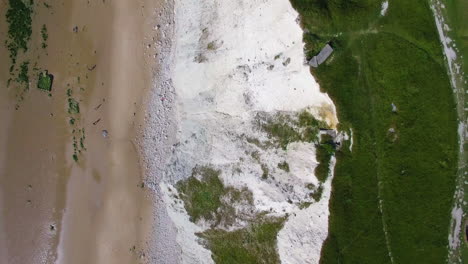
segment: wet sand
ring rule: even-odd
[[[33,33],[30,43],[30,49],[24,58],[41,69],[46,69],[54,75],[54,83],[51,97],[36,88],[35,73],[30,69],[31,86],[21,103],[15,96],[15,86],[6,88],[9,64],[0,65],[0,156],[0,263],[120,263],[147,262],[153,214],[151,192],[144,186],[137,149],[134,143],[136,135],[143,124],[144,98],[151,86],[153,62],[148,46],[152,41],[152,29],[154,25],[154,11],[157,4],[153,1],[47,1],[51,8],[37,4],[33,18]],[[75,125],[76,129],[85,129],[85,148],[79,156],[78,162],[73,161],[73,127],[69,123],[70,116],[67,112],[67,91],[70,87],[73,91],[73,95],[80,103],[80,113]],[[49,36],[47,50],[40,48],[40,28],[44,23],[47,27]],[[6,22],[0,21],[0,35],[3,40],[6,36]],[[2,45],[0,49],[0,57],[8,58],[7,49]],[[6,0],[0,3],[0,17],[4,17]],[[103,137],[102,130],[108,130],[108,137]]]

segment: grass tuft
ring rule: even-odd
[[[277,166],[279,167],[277,168],[284,170],[286,172],[290,172],[289,164],[285,161],[284,161],[280,163],[279,162]]]
[[[177,183],[176,187],[180,194],[181,199],[184,201],[185,208],[190,216],[192,222],[196,222],[202,218],[206,220],[214,220],[216,211],[222,206],[221,198],[224,193],[224,187],[219,178],[220,171],[207,167],[197,167],[193,169],[192,176],[186,180]]]
[[[217,263],[266,264],[271,264],[280,263],[276,245],[278,231],[282,228],[285,218],[275,218],[263,219],[260,217],[255,222],[246,227],[239,230],[229,232],[224,230],[208,230],[198,235],[207,241],[206,245],[212,252],[212,259]]]
[[[328,135],[322,135],[321,138],[320,144],[316,144],[316,158],[319,163],[315,169],[314,173],[317,178],[321,183],[325,182],[328,177],[330,173],[330,161],[335,152],[336,148],[335,144],[332,137]]]

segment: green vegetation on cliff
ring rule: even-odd
[[[315,119],[308,111],[303,111],[296,116],[292,116],[284,114],[279,114],[273,117],[268,118],[262,125],[262,129],[266,132],[269,138],[280,147],[285,150],[290,142],[301,142],[318,143],[319,139],[319,130],[328,128],[328,126],[325,122]]]
[[[193,175],[185,181],[182,181],[177,184],[177,188],[183,201],[188,214],[190,215],[191,221],[195,222],[201,219],[209,220],[213,220],[215,213],[222,205],[221,198],[224,193],[224,187],[219,178],[220,171],[207,167],[202,167],[193,169]],[[200,179],[195,177],[199,175]]]
[[[285,218],[266,217],[264,213],[257,213],[253,208],[253,194],[246,188],[240,189],[224,186],[220,178],[221,171],[208,166],[197,166],[192,171],[192,175],[187,179],[178,182],[175,186],[178,192],[178,197],[184,202],[184,206],[192,222],[204,221],[210,225],[209,229],[196,235],[203,238],[204,246],[212,251],[212,257],[215,263],[236,263],[249,264],[260,263],[271,264],[280,263],[276,245],[277,235],[283,225]],[[230,232],[225,229],[230,228],[240,221],[247,224]]]
[[[212,252],[215,263],[264,264],[273,264],[280,263],[276,245],[277,239],[277,234],[283,226],[284,218],[272,219],[263,219],[259,218],[258,220],[246,227],[238,230],[229,232],[224,230],[209,230],[200,235],[208,241],[207,246]]]

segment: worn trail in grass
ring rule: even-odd
[[[459,56],[460,55],[465,55],[462,59],[465,69],[468,64],[468,56],[466,56],[468,53],[468,1],[462,0],[446,0],[442,2],[445,4],[446,8],[448,22],[456,42],[458,48],[460,52]]]
[[[335,49],[334,55],[323,65],[313,71],[323,90],[330,94],[337,106],[342,130],[353,129],[354,141],[352,152],[345,145],[337,155],[337,162],[333,184],[329,236],[322,250],[322,263],[413,263],[417,259],[419,263],[443,263],[447,255],[447,239],[457,163],[457,123],[455,106],[434,21],[427,1],[390,1],[387,13],[381,17],[381,1],[362,1],[358,2],[334,1],[292,0],[293,4],[302,16],[302,21],[306,31],[305,38],[309,57],[329,40]],[[392,113],[392,102],[398,110]]]
[[[468,77],[466,69],[468,65],[468,24],[468,2],[461,0],[434,0],[430,1],[435,20],[438,25],[438,31],[441,42],[444,46],[444,52],[446,57],[448,73],[450,77],[455,99],[457,103],[457,110],[459,122],[459,150],[458,173],[450,226],[448,263],[466,263],[468,260],[468,244],[462,241],[466,241],[464,229],[466,224],[466,218],[468,194],[466,190],[468,186],[466,179],[468,168],[467,164],[468,152],[466,146],[466,141],[468,134],[467,128],[468,120],[466,116],[468,103],[465,98],[468,85]]]

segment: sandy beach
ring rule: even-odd
[[[129,263],[137,260],[143,263],[148,261],[147,247],[153,218],[151,192],[147,191],[141,171],[135,138],[144,119],[143,102],[153,80],[154,60],[154,49],[150,47],[154,40],[154,28],[157,21],[155,9],[159,3],[152,1],[127,2],[122,0],[97,2],[81,1],[48,1],[49,8],[39,3],[34,7],[33,20],[33,31],[28,52],[21,56],[31,64],[54,75],[51,97],[35,87],[36,76],[32,75],[29,90],[20,103],[16,97],[14,84],[6,89],[9,64],[0,64],[0,117],[2,124],[0,132],[0,205],[2,209],[0,219],[0,263]],[[67,112],[68,89],[81,108],[74,125],[70,126],[70,116]],[[77,130],[82,131],[84,144],[75,163],[73,157],[73,141]],[[40,48],[40,28],[46,24],[49,37],[46,50]],[[7,26],[3,19],[0,25],[0,35],[2,39],[6,38]],[[1,1],[0,16],[4,18],[8,1]],[[1,58],[8,59],[7,49],[2,45],[0,49]]]

